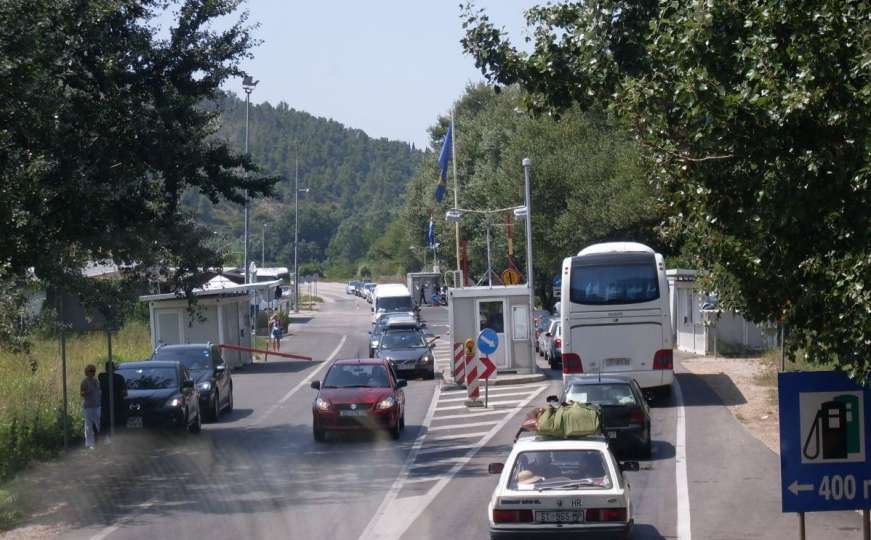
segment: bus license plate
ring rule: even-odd
[[[630,358],[610,358],[606,359],[606,365],[610,367],[626,367],[630,365]]]
[[[581,513],[577,511],[546,511],[542,512],[536,512],[536,521],[543,523],[575,523],[581,521]]]
[[[127,418],[126,427],[129,428],[143,428],[143,421],[142,417],[134,417],[136,416]]]

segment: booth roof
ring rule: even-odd
[[[225,277],[219,275],[214,277],[199,288],[193,290],[193,295],[197,297],[214,296],[235,296],[248,294],[249,291],[272,287],[280,285],[280,280],[276,280],[265,282],[260,282],[245,284],[237,284]],[[169,293],[139,296],[139,301],[147,301],[175,300],[185,297],[181,291],[174,293]]]

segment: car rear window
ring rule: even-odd
[[[152,360],[169,361],[178,361],[189,370],[206,370],[211,368],[212,364],[208,347],[207,348],[184,348],[172,349],[168,348],[158,349],[153,356]]]
[[[582,450],[547,450],[522,452],[518,455],[511,472],[508,488],[512,490],[565,490],[610,489],[613,484],[607,464],[601,451],[592,449]]]
[[[582,403],[589,403],[598,405],[621,406],[633,406],[638,404],[630,385],[622,383],[600,383],[598,384],[572,384],[567,392],[565,401],[574,401]]]

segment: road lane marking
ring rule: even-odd
[[[442,426],[432,427],[428,428],[430,432],[435,431],[439,431],[457,429],[461,429],[491,425],[498,423],[497,419],[491,421],[475,422],[471,423],[459,424],[451,424]]]
[[[676,403],[677,414],[675,448],[675,462],[677,506],[677,540],[691,540],[690,504],[689,500],[686,449],[686,424],[682,393],[678,379],[675,377],[673,391]]]
[[[123,517],[115,524],[106,527],[96,534],[91,536],[89,540],[103,540],[121,528],[134,520],[150,508],[156,505],[158,501],[152,499],[141,504],[137,505],[137,511],[134,513]]]
[[[490,390],[488,394],[488,398],[499,398],[511,396],[524,396],[528,394],[528,392],[509,392],[496,394],[493,390]],[[439,400],[441,403],[454,402],[461,402],[466,400],[468,398],[451,398]]]
[[[325,361],[289,391],[278,401],[268,408],[265,413],[252,423],[249,427],[255,427],[259,425],[275,411],[279,407],[287,401],[297,392],[305,386],[309,385],[312,379],[322,370],[329,365],[339,352],[346,341],[348,335],[343,335],[339,343]]]
[[[437,416],[433,417],[433,421],[446,420],[450,419],[471,418],[475,416],[503,415],[510,411],[502,409],[504,410],[475,412],[471,411],[466,414],[457,414]]]
[[[475,444],[467,444],[465,445],[442,446],[436,447],[432,447],[419,450],[417,454],[418,456],[422,455],[426,455],[445,452],[452,451],[463,450],[467,450],[475,447]]]
[[[526,390],[533,391],[546,386],[548,385],[538,385],[530,387],[529,385],[523,384],[521,385],[492,385],[490,388],[490,392],[499,392],[507,390],[528,389]],[[467,394],[467,390],[449,390],[440,392],[441,396],[460,394]]]
[[[511,419],[544,390],[546,386],[542,386],[512,409],[489,432],[476,443],[469,446],[463,459],[459,461],[448,471],[441,476],[436,485],[430,488],[425,495],[398,498],[398,494],[409,479],[410,466],[423,450],[413,451],[409,456],[396,480],[360,537],[360,540],[398,540],[452,479],[477,453],[483,447],[504,428]],[[459,446],[441,448],[440,451],[458,450]],[[430,412],[434,412],[434,406]]]
[[[446,435],[434,437],[430,437],[426,440],[430,441],[434,441],[451,440],[469,438],[477,437],[481,437],[487,434],[489,432],[476,432],[474,433],[470,433],[450,435]]]
[[[443,464],[451,463],[455,463],[464,459],[464,456],[457,456],[455,457],[446,457],[435,460],[429,462],[414,464],[410,466],[410,469],[416,469],[432,467],[439,466]]]

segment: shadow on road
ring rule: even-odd
[[[321,363],[317,361],[278,359],[281,357],[274,357],[265,362],[258,362],[248,365],[244,369],[233,371],[233,378],[243,378],[249,375],[274,374],[297,373],[305,370],[312,366]]]
[[[654,526],[647,524],[634,524],[631,538],[634,540],[664,540],[664,538]]]
[[[688,407],[699,406],[733,406],[747,403],[746,399],[738,388],[726,374],[695,374],[683,373],[675,375],[681,382],[684,405]]]

